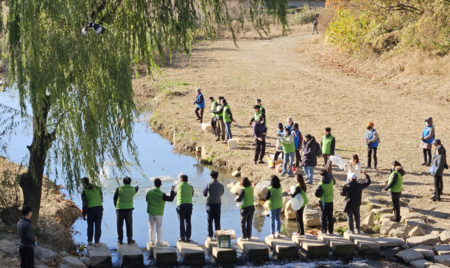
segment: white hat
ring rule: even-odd
[[[350,175],[349,173],[349,178],[352,179],[356,180],[358,177],[356,173],[351,173]]]

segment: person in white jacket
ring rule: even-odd
[[[350,181],[353,175],[351,174],[355,173],[357,176],[357,181],[361,176],[361,163],[359,162],[359,158],[357,154],[354,154],[352,157],[351,161],[348,161],[344,167],[344,170],[347,171],[348,174],[346,183],[348,184]]]

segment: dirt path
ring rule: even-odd
[[[235,47],[231,41],[221,41],[211,44],[205,42],[195,46],[190,63],[183,55],[174,60],[172,64],[164,68],[167,80],[158,83],[165,83],[181,94],[165,99],[156,107],[153,128],[170,138],[176,130],[176,151],[188,153],[196,146],[207,146],[207,154],[212,156],[213,164],[241,170],[243,176],[248,176],[255,182],[268,179],[273,172],[265,166],[253,164],[253,145],[252,131],[248,123],[252,116],[255,99],[261,98],[267,115],[269,141],[273,141],[277,123],[286,124],[286,116],[292,116],[303,134],[309,133],[319,139],[325,127],[331,127],[337,142],[337,153],[348,159],[352,154],[358,153],[364,167],[366,163],[366,151],[364,142],[365,124],[369,121],[374,122],[382,140],[378,154],[380,171],[369,170],[373,183],[366,192],[370,195],[380,195],[383,181],[388,179],[390,164],[394,159],[402,163],[406,172],[404,187],[404,201],[411,207],[430,216],[430,224],[439,229],[449,228],[450,224],[447,206],[450,199],[448,194],[444,195],[441,203],[434,203],[429,199],[433,181],[426,168],[422,166],[422,149],[418,148],[425,117],[433,116],[438,137],[450,148],[450,124],[448,103],[427,101],[421,94],[410,94],[404,92],[420,92],[420,86],[411,82],[402,86],[404,90],[396,90],[392,81],[375,82],[365,77],[350,76],[319,63],[317,56],[310,53],[324,37],[312,37],[306,33],[298,33],[293,36],[264,41],[244,40],[238,42],[239,48]],[[229,151],[225,145],[217,143],[211,134],[202,132],[199,123],[195,119],[193,102],[196,87],[202,88],[205,98],[223,96],[227,99],[237,123],[233,128],[233,137],[240,139],[239,149]],[[150,82],[140,81],[136,91],[142,95],[154,86]],[[336,192],[344,185],[345,175],[342,171],[335,171],[336,177],[339,181]],[[335,197],[335,208],[342,209],[341,197]],[[267,147],[266,155],[274,152],[274,147]],[[293,185],[293,180],[285,179],[284,185]],[[211,116],[206,112],[205,121],[209,122]],[[444,185],[448,185],[448,176],[444,176]],[[307,193],[312,197],[313,187]],[[211,107],[208,100],[205,107]],[[315,185],[319,176],[315,175]]]

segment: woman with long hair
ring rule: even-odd
[[[281,229],[281,222],[280,217],[281,213],[281,209],[283,205],[283,196],[282,189],[279,178],[275,175],[271,175],[270,186],[266,189],[269,189],[265,192],[265,196],[264,198],[267,203],[268,201],[268,205],[270,212],[270,217],[271,223],[270,227],[271,233],[270,238],[279,238],[279,234]]]
[[[239,206],[240,209],[241,221],[242,240],[246,240],[247,241],[251,239],[252,233],[252,225],[253,217],[255,209],[254,204],[254,190],[249,179],[247,177],[243,177],[240,182],[240,184],[243,188],[240,191],[238,197],[236,197],[236,202],[242,202],[242,205]]]
[[[351,161],[349,161],[345,164],[344,169],[344,171],[347,171],[347,179],[346,183],[348,184],[352,178],[351,176],[353,176],[350,174],[356,174],[357,176],[357,181],[361,176],[361,164],[359,160],[359,158],[357,154],[354,154],[352,157]]]
[[[303,217],[304,210],[306,205],[308,204],[309,200],[306,194],[307,187],[303,177],[301,173],[297,172],[299,173],[296,173],[296,178],[297,184],[295,185],[296,187],[294,193],[290,193],[288,192],[292,198],[294,198],[299,194],[301,195],[303,199],[303,203],[302,207],[298,210],[296,212],[296,218],[298,229],[298,231],[296,235],[297,236],[305,235]]]

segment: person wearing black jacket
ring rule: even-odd
[[[255,144],[256,144],[254,160],[255,165],[259,163],[264,164],[263,158],[265,154],[266,141],[265,138],[267,133],[267,129],[264,124],[264,118],[263,116],[259,116],[256,123],[253,127],[253,133],[255,140]],[[259,162],[257,162],[258,160],[259,158]]]
[[[436,148],[436,153],[433,158],[433,164],[432,164],[436,169],[435,173],[433,174],[434,178],[434,184],[435,188],[434,195],[431,199],[434,201],[441,201],[440,195],[444,194],[443,193],[443,175],[444,169],[449,167],[448,166],[446,160],[446,151],[444,147],[441,143],[440,139],[434,139],[433,144]]]
[[[19,251],[21,259],[21,268],[34,268],[34,253],[35,243],[37,240],[34,235],[33,229],[31,227],[31,223],[32,209],[30,205],[25,205],[22,209],[23,218],[19,221],[17,225],[18,233],[20,237],[20,242]]]
[[[395,218],[394,222],[395,221],[399,223],[401,219],[400,210],[400,200],[403,182],[403,177],[405,173],[402,166],[401,165],[398,161],[394,161],[392,164],[393,168],[391,170],[391,174],[389,180],[385,182],[386,187],[381,191],[383,192],[390,191],[393,203]]]
[[[340,192],[341,196],[345,196],[345,205],[344,210],[347,214],[347,219],[350,233],[351,232],[357,235],[360,231],[360,210],[362,194],[363,189],[367,188],[371,183],[370,177],[364,169],[363,173],[366,177],[366,181],[363,183],[357,183],[358,178],[357,174],[351,173],[349,177],[350,181],[348,184],[344,185]],[[353,218],[354,217],[356,225],[356,230],[354,229]]]

